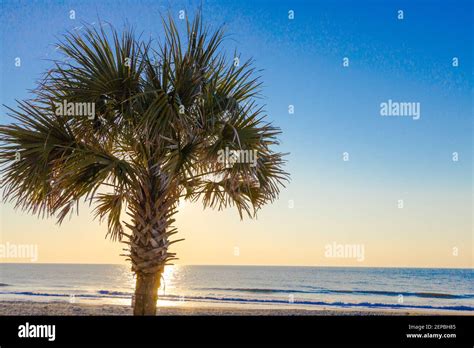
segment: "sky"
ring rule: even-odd
[[[236,209],[221,211],[203,210],[202,205],[185,203],[177,216],[178,235],[186,240],[173,246],[181,264],[217,264],[392,267],[473,267],[473,141],[472,69],[473,51],[473,6],[471,1],[374,1],[202,1],[204,22],[214,28],[224,25],[228,36],[222,48],[231,55],[237,49],[243,59],[252,57],[264,83],[261,100],[270,120],[282,129],[280,151],[289,152],[287,168],[291,175],[291,183],[281,192],[279,200],[263,209],[256,220],[240,219]],[[128,23],[146,38],[160,38],[162,34],[160,15],[169,12],[183,29],[185,24],[177,17],[182,9],[192,17],[201,1],[1,1],[0,104],[15,107],[15,99],[29,98],[37,80],[51,65],[49,59],[58,58],[54,43],[68,30],[80,30],[82,23],[108,22],[119,29]],[[82,207],[79,215],[59,226],[52,220],[42,220],[13,209],[10,203],[1,203],[0,243],[38,245],[38,262],[79,263],[123,263],[121,244],[105,239],[106,225],[93,220],[90,207]],[[420,108],[420,118],[380,116],[380,104],[389,101],[417,103]],[[349,257],[327,257],[327,247],[363,245],[364,259]],[[3,105],[0,110],[0,123],[11,122]],[[17,258],[5,258],[3,262],[22,262]],[[21,58],[21,66],[15,66],[16,58]],[[288,113],[291,104],[295,113]]]

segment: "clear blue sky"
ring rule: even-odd
[[[288,169],[292,175],[292,183],[282,194],[280,202],[270,209],[269,215],[284,219],[289,214],[286,208],[288,200],[295,200],[295,208],[286,226],[294,226],[294,221],[307,220],[300,227],[309,233],[332,236],[336,240],[345,240],[347,226],[360,218],[356,234],[362,242],[384,237],[385,229],[374,226],[374,221],[384,220],[384,224],[400,225],[400,229],[411,226],[408,221],[386,211],[402,197],[420,233],[427,238],[434,233],[435,242],[447,245],[464,244],[472,257],[472,210],[473,109],[472,105],[473,17],[473,1],[376,1],[202,1],[204,21],[214,27],[224,23],[229,37],[224,46],[231,55],[235,47],[244,58],[253,57],[264,81],[263,99],[269,118],[282,128],[282,151],[290,152]],[[192,14],[201,1],[66,1],[18,2],[1,0],[1,104],[14,105],[14,100],[28,97],[27,90],[34,87],[34,82],[50,65],[47,59],[58,57],[54,49],[55,38],[85,22],[107,21],[120,29],[127,21],[146,37],[161,35],[160,13],[171,12],[177,20],[179,11],[183,9]],[[421,103],[421,118],[416,121],[409,118],[384,118],[379,115],[379,105],[388,99]],[[350,162],[342,162],[342,152],[349,152]],[[14,57],[21,57],[21,68],[14,67]],[[459,68],[452,67],[452,57],[459,57]],[[288,115],[288,104],[295,105],[295,115]],[[342,67],[343,57],[350,58],[350,67]],[[288,10],[295,10],[295,20],[288,20]],[[404,10],[404,20],[397,20],[397,10]],[[459,162],[452,162],[452,152],[459,152]],[[9,122],[2,107],[0,122]],[[69,19],[69,10],[75,10],[76,20]],[[399,238],[410,240],[411,232]],[[378,217],[373,215],[377,208],[382,209]]]

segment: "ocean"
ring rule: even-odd
[[[236,306],[274,308],[349,308],[368,309],[372,308],[470,311],[474,311],[474,286],[472,269],[367,268],[323,267],[236,266],[168,266],[165,272],[159,294],[159,306]],[[127,265],[61,264],[0,264],[0,300],[41,301],[68,301],[73,303],[130,304],[134,286],[134,279]]]

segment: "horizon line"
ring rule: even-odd
[[[338,266],[316,265],[287,265],[255,264],[175,264],[166,266],[206,266],[229,267],[277,267],[322,268],[391,268],[396,269],[400,268],[413,269],[449,269],[470,270],[474,270],[474,266],[466,267],[431,267],[409,266]],[[124,266],[128,265],[124,263],[88,263],[66,262],[1,262],[0,264],[3,265],[9,264],[14,265],[61,265],[105,265]]]

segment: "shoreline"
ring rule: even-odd
[[[446,315],[450,316],[461,315],[473,316],[474,312],[464,311],[457,311],[390,309],[370,309],[336,308],[303,309],[291,308],[286,309],[282,308],[253,308],[209,306],[168,306],[157,308],[157,316],[188,316],[267,316],[377,316],[401,316]],[[132,316],[132,310],[131,306],[112,304],[94,304],[59,302],[10,301],[0,301],[0,316]]]

